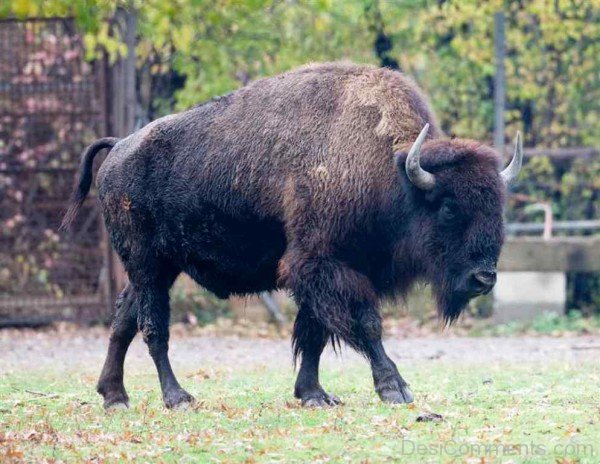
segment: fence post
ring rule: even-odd
[[[110,69],[110,93],[109,97],[110,107],[110,131],[112,136],[124,137],[130,134],[134,129],[137,103],[136,98],[136,79],[135,56],[137,20],[134,11],[120,8],[116,11],[114,19],[115,27],[127,47],[127,55],[118,59]]]
[[[109,89],[107,97],[108,103],[108,135],[122,138],[127,136],[134,131],[137,108],[136,85],[136,64],[137,20],[135,11],[132,6],[128,8],[117,8],[114,19],[114,25],[127,47],[127,55],[118,59],[108,70]],[[110,287],[110,307],[112,308],[117,292],[120,292],[127,282],[127,276],[120,261],[112,248],[105,233],[107,250],[107,263],[109,267],[107,275],[111,280]]]
[[[495,59],[494,96],[494,146],[500,153],[504,154],[504,137],[505,127],[504,123],[505,103],[505,69],[504,65],[505,55],[505,23],[504,12],[497,12],[494,16],[494,37]]]

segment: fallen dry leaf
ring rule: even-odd
[[[444,420],[442,415],[437,413],[431,412],[424,412],[418,415],[416,419],[417,422],[429,422],[431,421],[436,422],[440,422]]]

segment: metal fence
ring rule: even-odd
[[[91,64],[85,60],[83,45],[71,19],[52,19],[0,21],[0,149],[0,320],[71,319],[87,319],[105,314],[109,295],[106,273],[106,251],[97,203],[93,197],[87,200],[72,234],[59,234],[57,230],[65,204],[71,190],[79,155],[86,144],[106,132],[105,71],[101,62]]]

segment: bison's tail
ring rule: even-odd
[[[78,179],[76,183],[71,197],[69,206],[63,218],[60,228],[62,230],[68,229],[78,213],[90,189],[92,181],[93,174],[92,170],[94,157],[101,150],[105,148],[112,149],[119,140],[118,138],[106,137],[98,140],[93,143],[86,149],[82,155],[78,172]]]

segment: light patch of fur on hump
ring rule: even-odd
[[[381,115],[381,119],[375,129],[375,133],[380,136],[390,136],[394,141],[394,150],[400,149],[407,141],[414,139],[427,121],[425,118],[431,119],[434,117],[427,107],[419,108],[423,103],[427,106],[427,100],[417,86],[412,80],[398,72],[379,68],[364,68],[364,72],[358,75],[351,76],[346,82],[344,105],[350,108],[361,106],[377,107]],[[430,121],[434,127],[438,125],[435,121]]]
[[[375,66],[370,64],[358,64],[348,60],[338,60],[340,61],[324,62],[308,62],[297,68],[293,69],[288,73],[319,72],[319,73],[326,72],[330,72],[344,74],[346,75],[363,73],[367,71],[373,71],[379,69]]]

